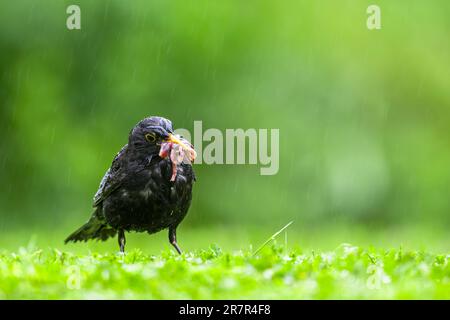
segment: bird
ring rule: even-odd
[[[188,212],[191,203],[193,184],[197,180],[191,164],[196,156],[195,150],[188,140],[174,133],[171,120],[157,116],[151,116],[139,121],[131,130],[128,137],[128,143],[124,145],[114,158],[110,167],[106,172],[94,197],[93,202],[94,211],[88,221],[65,239],[65,243],[90,240],[94,239],[104,241],[117,235],[120,252],[124,254],[126,241],[125,232],[145,232],[152,234],[168,228],[168,240],[178,253],[183,253],[177,242],[176,230]],[[182,159],[184,154],[189,155],[180,162],[179,155]]]

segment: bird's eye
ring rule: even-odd
[[[145,134],[145,137],[148,142],[154,142],[156,141],[156,137],[154,133],[149,133]]]

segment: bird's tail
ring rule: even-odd
[[[115,236],[117,231],[107,225],[105,221],[99,218],[96,211],[89,220],[89,221],[82,226],[66,238],[64,242],[66,243],[70,242],[85,241],[92,239],[101,240],[103,241],[111,237]]]

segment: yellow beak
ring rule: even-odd
[[[187,145],[175,136],[171,134],[169,134],[169,137],[167,141],[178,144],[179,145],[186,151],[189,153],[192,162],[197,156],[196,151],[190,146]]]

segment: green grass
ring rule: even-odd
[[[288,246],[293,247],[299,247],[304,251],[332,251],[342,243],[350,243],[363,247],[397,248],[402,247],[408,250],[417,250],[437,252],[450,252],[450,239],[447,226],[428,225],[400,226],[396,225],[379,227],[371,226],[363,226],[351,223],[338,225],[332,222],[315,226],[303,225],[301,221],[296,221],[287,229],[288,235]],[[42,248],[57,248],[61,251],[68,251],[78,254],[90,254],[90,252],[107,253],[118,251],[117,239],[111,239],[105,242],[92,241],[88,243],[80,243],[64,245],[63,240],[82,223],[78,221],[71,223],[49,227],[38,223],[14,228],[0,227],[0,250],[16,251],[23,246],[32,246]],[[248,226],[222,225],[218,223],[214,226],[194,228],[183,224],[178,228],[178,240],[182,249],[186,251],[193,251],[208,248],[212,242],[221,247],[223,251],[233,251],[252,248],[255,250],[276,231],[288,222],[284,221],[270,226],[262,225]],[[172,249],[168,241],[167,230],[151,235],[140,233],[127,233],[127,251],[139,249],[146,253],[155,255],[160,254],[162,250]],[[278,236],[278,241],[284,242],[284,232]]]
[[[15,252],[5,250],[0,253],[0,299],[192,299],[230,299],[237,298],[260,299],[341,299],[353,298],[362,299],[410,299],[450,299],[450,254],[435,254],[423,251],[408,251],[403,249],[363,248],[346,244],[339,245],[336,249],[327,251],[304,251],[300,249],[286,249],[283,239],[279,239],[279,244],[271,244],[265,247],[256,255],[249,249],[224,252],[217,246],[185,253],[180,257],[171,250],[165,250],[157,255],[149,255],[135,248],[124,256],[117,253],[102,253],[76,254],[55,249],[21,248]]]
[[[450,299],[450,244],[447,230],[434,226],[403,226],[375,227],[354,225],[304,226],[300,223],[295,223],[284,232],[280,233],[274,243],[267,243],[258,253],[254,254],[278,228],[259,226],[249,228],[218,225],[210,228],[196,228],[181,226],[177,236],[185,253],[181,256],[177,255],[168,243],[166,231],[151,235],[131,233],[127,235],[127,255],[119,256],[117,241],[80,243],[63,246],[62,241],[74,227],[70,225],[46,229],[40,226],[17,229],[3,229],[0,233],[0,299],[184,299],[230,299],[234,298],[263,299],[344,299],[348,298],[369,299],[405,299],[409,298]]]

